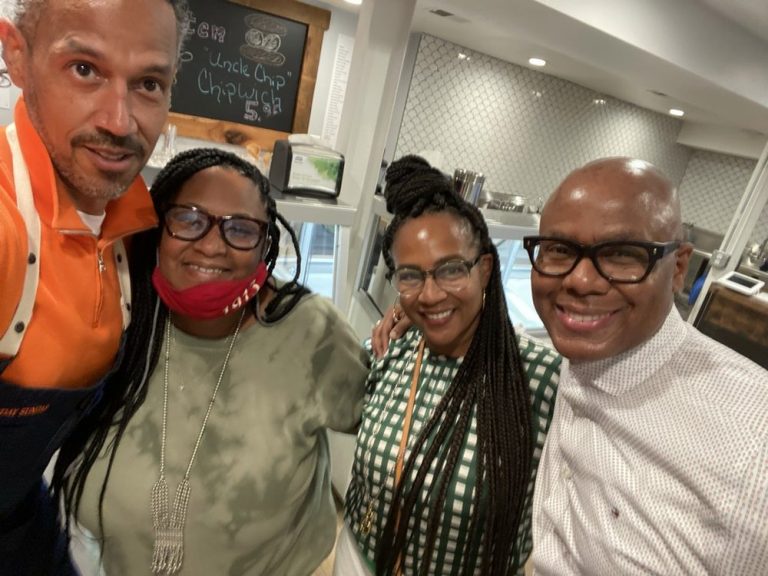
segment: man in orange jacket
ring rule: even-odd
[[[187,10],[179,0],[18,0],[15,21],[0,20],[0,37],[8,75],[24,92],[15,109],[14,121],[0,136],[0,495],[0,574],[74,574],[55,506],[41,477],[50,457],[102,396],[102,381],[119,355],[121,335],[130,318],[130,291],[122,239],[157,223],[146,188],[139,175],[166,121]]]

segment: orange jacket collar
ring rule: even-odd
[[[76,208],[68,194],[59,188],[49,154],[31,121],[23,97],[19,99],[15,109],[14,118],[22,151],[29,170],[31,184],[35,194],[35,202],[42,223],[60,231],[76,231],[86,233],[91,233],[77,213]],[[128,189],[120,198],[110,201],[106,210],[107,215],[103,223],[101,239],[110,241],[156,225],[157,219],[149,194],[141,176],[138,176]]]

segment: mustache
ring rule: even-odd
[[[96,132],[79,134],[73,137],[71,141],[71,146],[89,146],[113,148],[117,148],[130,151],[140,156],[144,156],[146,151],[144,146],[134,137],[130,135],[126,136],[118,136],[106,131],[97,129]]]

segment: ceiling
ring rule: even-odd
[[[768,43],[768,3],[764,0],[698,0],[703,4],[707,6],[722,16],[740,25]]]
[[[527,67],[529,57],[538,55],[549,62],[541,72],[569,80],[605,95],[614,97],[663,113],[674,107],[685,109],[687,121],[768,134],[768,0],[577,0],[417,0],[412,29],[430,34],[479,52]],[[337,7],[355,10],[341,0],[324,0]],[[453,16],[441,17],[429,12],[436,9],[448,11]]]

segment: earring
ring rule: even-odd
[[[482,296],[482,305],[481,309],[484,309],[486,300],[486,291],[484,288]]]
[[[402,316],[402,309],[400,305],[400,296],[398,295],[393,305],[393,311],[392,315],[393,317],[393,321],[396,325],[401,320]]]

